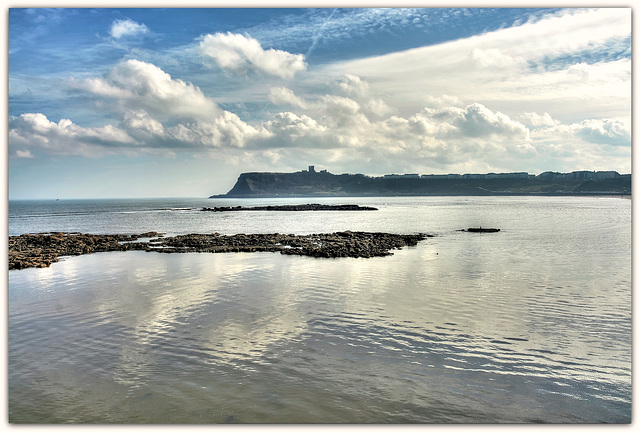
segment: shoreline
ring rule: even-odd
[[[302,235],[286,234],[246,234],[222,235],[218,233],[208,234],[192,234],[167,237],[157,232],[128,235],[121,234],[105,235],[57,232],[53,233],[25,234],[9,237],[8,270],[48,267],[64,256],[73,256],[103,252],[133,250],[164,253],[206,252],[213,253],[244,252],[278,252],[289,255],[299,255],[322,258],[352,257],[357,258],[368,258],[392,255],[391,250],[409,246],[415,246],[418,242],[434,235],[420,234],[396,234],[376,232],[359,232],[346,231],[342,232]]]

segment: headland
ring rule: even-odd
[[[474,174],[391,174],[377,177],[360,174],[332,174],[326,170],[316,171],[313,165],[306,170],[290,173],[258,172],[242,173],[231,190],[225,194],[209,196],[212,198],[264,198],[287,197],[353,197],[396,196],[516,196],[521,195],[534,196],[593,195],[620,195],[627,196],[631,194],[631,174],[620,174],[615,171],[575,171],[570,173],[546,172],[536,175],[529,174],[525,172]]]

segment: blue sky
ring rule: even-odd
[[[297,171],[309,165],[335,173],[468,173],[473,172],[607,170],[631,172],[631,8],[391,8],[305,9],[207,8],[185,9],[12,8],[8,10],[8,198],[51,198],[183,196],[195,197],[227,192],[243,171]]]

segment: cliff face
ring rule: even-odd
[[[422,177],[407,177],[401,178],[371,177],[360,174],[346,174],[336,175],[326,172],[303,172],[281,173],[254,172],[241,174],[233,188],[226,195],[213,197],[241,198],[262,197],[321,197],[344,196],[404,196],[455,195],[548,195],[631,194],[631,175],[620,175],[614,179],[594,180],[568,179],[552,179],[542,176],[519,178],[465,178],[449,179]]]
[[[308,197],[321,196],[343,196],[366,190],[372,178],[361,175],[336,175],[326,172],[313,173],[307,172],[285,173],[267,173],[254,172],[241,174],[233,188],[224,196],[229,197],[245,197],[302,196]]]
[[[232,189],[226,194],[229,196],[237,196],[241,197],[244,196],[248,196],[254,194],[254,189],[256,182],[251,179],[251,175],[259,175],[259,173],[242,173],[239,177],[236,183]]]

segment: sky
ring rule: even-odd
[[[260,171],[294,172],[311,166],[334,173],[361,173],[374,176],[392,173],[479,173],[525,171],[535,175],[545,171],[611,170],[630,174],[632,110],[631,8],[430,8],[323,7],[319,8],[18,8],[8,8],[8,96],[7,155],[9,199],[164,197],[201,197],[228,192],[241,172]]]

